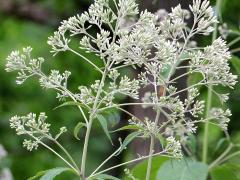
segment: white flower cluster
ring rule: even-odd
[[[8,72],[17,71],[18,73],[17,79],[16,82],[17,84],[21,84],[26,81],[25,80],[34,75],[36,75],[39,73],[40,73],[41,66],[44,61],[44,59],[42,58],[32,59],[31,56],[32,47],[27,47],[27,48],[23,48],[23,52],[21,53],[18,51],[13,51],[7,58],[6,71]]]
[[[6,71],[9,72],[16,71],[18,74],[16,82],[19,85],[23,83],[29,78],[33,76],[35,76],[39,77],[39,81],[41,86],[44,88],[49,89],[49,88],[54,89],[58,91],[58,96],[56,96],[60,99],[63,99],[69,96],[68,92],[67,91],[67,82],[71,72],[67,71],[66,71],[62,74],[57,70],[51,70],[51,71],[50,75],[47,75],[42,72],[42,64],[44,61],[44,59],[40,57],[40,58],[35,59],[31,57],[31,53],[32,49],[31,47],[26,47],[28,48],[23,48],[23,52],[17,51],[13,51],[7,58]]]
[[[181,158],[183,157],[182,153],[181,146],[180,142],[178,141],[173,137],[169,137],[165,140],[167,140],[167,146],[165,148],[168,152],[172,154],[175,158]]]
[[[48,123],[46,123],[47,115],[46,117],[45,113],[40,113],[38,117],[37,116],[37,115],[33,113],[29,113],[28,115],[24,116],[13,116],[10,120],[10,126],[11,128],[16,130],[17,135],[29,135],[32,139],[27,140],[27,139],[24,140],[23,145],[23,146],[27,148],[27,150],[32,151],[33,149],[37,149],[39,144],[45,138],[52,140],[51,139],[53,138],[50,132],[49,133],[50,129],[49,130],[50,124]],[[66,128],[64,126],[62,129],[61,127],[59,134],[54,138],[56,139],[62,134],[65,132],[66,132]]]
[[[230,120],[229,117],[232,115],[230,110],[228,109],[224,111],[223,109],[219,108],[212,108],[210,112],[210,119],[214,121],[215,123],[216,121],[216,124],[224,130],[227,130],[228,124]]]
[[[131,125],[135,125],[139,130],[143,132],[143,137],[150,137],[152,135],[157,137],[160,131],[160,127],[155,125],[156,124],[147,118],[144,119],[144,121],[140,121],[133,117],[133,118],[129,120],[129,124]]]
[[[237,76],[232,74],[230,71],[230,67],[229,66],[228,61],[231,57],[230,52],[229,52],[225,42],[220,38],[219,38],[213,42],[212,45],[208,46],[204,48],[203,52],[199,51],[192,54],[191,55],[192,59],[191,62],[192,68],[190,69],[194,72],[201,72],[207,84],[211,84],[216,85],[220,84],[224,86],[227,86],[233,88],[233,87],[236,83]]]

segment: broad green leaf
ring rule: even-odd
[[[230,61],[232,65],[238,74],[240,74],[240,59],[238,57],[234,56],[233,56]]]
[[[97,117],[106,135],[112,144],[114,143],[112,142],[110,134],[108,130],[107,119],[106,121],[105,117],[99,114],[98,113]]]
[[[42,180],[52,180],[58,175],[64,172],[65,171],[70,171],[72,170],[68,168],[58,167],[60,168],[56,168],[45,171],[40,172],[34,177],[36,178],[42,175],[43,176],[39,179]]]
[[[99,180],[121,180],[118,178],[114,177],[110,175],[105,174],[102,174],[94,176],[94,179]]]
[[[125,126],[124,126],[120,128],[113,131],[111,132],[115,132],[127,130],[135,130],[139,129],[139,127],[135,125],[127,125]]]
[[[155,180],[157,176],[157,173],[162,164],[168,160],[170,158],[162,156],[158,155],[160,156],[153,157],[152,162],[152,166],[150,179],[153,180]],[[145,178],[147,171],[148,160],[147,159],[142,162],[136,165],[132,170],[132,174],[133,174],[135,178],[141,179],[145,179]],[[125,178],[126,180],[130,178]]]
[[[68,106],[77,106],[86,107],[81,103],[73,101],[67,101],[69,102],[64,102],[64,103],[54,108],[54,110],[55,110],[61,107]]]
[[[133,132],[127,136],[124,140],[120,149],[117,155],[119,155],[120,154],[122,150],[124,150],[129,143],[134,139],[142,133],[139,131],[136,132]]]
[[[80,140],[78,136],[79,132],[82,127],[86,126],[86,124],[81,122],[80,122],[75,126],[74,131],[74,137],[79,140]]]
[[[210,172],[212,180],[240,180],[240,164],[225,164],[220,166],[219,166],[215,168]]]
[[[200,162],[194,161],[188,159],[184,159],[180,161],[178,160],[170,160],[164,163],[160,168],[158,172],[157,179],[166,180],[205,180],[207,179],[208,171],[208,166],[205,164]]]
[[[47,171],[41,171],[39,172],[34,176],[27,179],[28,180],[34,180],[44,175]]]

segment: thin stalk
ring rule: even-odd
[[[148,161],[147,172],[146,176],[146,180],[150,180],[152,165],[152,158],[154,151],[155,141],[154,137],[155,138],[153,134],[150,137],[151,140],[150,141],[149,156]],[[158,124],[159,119],[161,110],[158,107],[157,112],[155,119],[155,126],[159,125]],[[157,100],[158,98],[157,84],[157,80],[155,76],[154,79],[154,83],[155,81],[154,88]],[[165,90],[163,94],[164,94],[165,97]]]
[[[96,71],[97,69],[102,75],[103,73],[103,71],[97,66],[93,63],[87,58],[74,50],[70,48],[69,47],[69,51],[70,51],[82,58],[90,64],[95,67]]]
[[[63,157],[50,147],[44,143],[40,141],[39,143],[43,145],[44,147],[48,149],[52,152],[62,160],[72,169],[79,175],[79,173],[78,169],[76,169],[65,159]]]
[[[102,91],[103,85],[104,87],[104,82],[106,78],[108,72],[109,60],[108,62],[105,69],[103,73],[102,79],[101,80],[99,89],[98,89],[96,97],[94,101],[93,110],[91,114],[90,113],[89,123],[87,125],[87,130],[85,136],[84,146],[82,155],[81,172],[83,179],[84,180],[85,180],[85,172],[86,162],[88,147],[90,134],[93,122],[97,111],[96,106],[97,108],[99,98]]]
[[[224,162],[238,155],[240,155],[240,151],[238,151],[236,152],[231,154],[226,157],[219,162],[220,163]]]
[[[233,146],[233,144],[230,144],[226,150],[212,163],[209,165],[209,169],[211,169],[217,165],[219,164],[220,161],[221,163],[222,158],[223,160],[225,156],[232,150]]]
[[[240,48],[234,48],[236,49],[232,49],[231,52],[232,53],[236,53],[240,51]]]
[[[100,164],[93,172],[90,176],[94,175],[101,167],[105,164],[114,156],[119,152],[120,149],[121,151],[121,147],[120,147],[115,151],[113,152],[115,153],[113,153]]]
[[[58,153],[53,149],[38,139],[34,136],[32,134],[28,133],[28,135],[38,142],[43,146],[49,150],[57,156],[62,160],[72,169],[79,175],[79,173],[78,169],[74,169],[76,168],[74,167],[64,158]]]
[[[204,133],[203,148],[202,161],[205,163],[207,163],[208,148],[208,144],[209,128],[209,120],[206,120],[206,122],[204,128]],[[211,109],[212,92],[211,88],[210,88],[211,86],[211,84],[210,87],[208,89],[207,105],[206,110],[206,119],[208,119],[210,109]]]
[[[237,37],[237,38],[233,40],[229,43],[228,42],[228,47],[229,47],[235,44],[240,41],[240,37]]]
[[[206,121],[204,128],[204,135],[203,146],[202,157],[202,161],[205,163],[207,163],[208,148],[208,144],[209,128],[209,121]],[[208,90],[207,104],[206,111],[206,119],[208,118],[210,109],[211,109],[212,95],[212,84],[210,84]],[[216,5],[216,14],[217,18],[219,17],[220,7],[221,9],[221,4],[222,0],[217,0]],[[217,21],[214,25],[214,31],[212,37],[212,43],[217,37]]]
[[[151,171],[152,165],[152,159],[154,151],[154,142],[155,144],[154,140],[154,136],[152,134],[151,136],[150,140],[151,138],[150,146],[149,155],[147,169],[146,180],[150,180]]]
[[[97,175],[101,174],[116,168],[129,164],[142,160],[149,158],[151,156],[147,155],[149,156],[145,156],[141,157],[125,162],[111,167],[97,173],[93,175],[89,176],[89,178],[93,177]],[[156,153],[152,155],[152,157],[162,154],[162,155],[160,156],[167,157],[173,157],[168,155],[163,155],[164,152],[165,154],[165,151],[161,151],[163,152]]]
[[[76,163],[72,157],[68,152],[58,141],[54,139],[55,140],[53,140],[56,145],[59,146],[59,147],[67,156],[71,162],[72,162],[76,169],[78,169],[78,167]]]

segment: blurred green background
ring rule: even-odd
[[[88,85],[92,83],[97,79],[99,74],[94,71],[92,67],[82,61],[76,56],[69,53],[62,53],[53,58],[50,52],[50,47],[46,44],[47,39],[57,28],[61,20],[73,15],[85,11],[92,1],[88,0],[0,0],[0,100],[0,144],[3,144],[8,153],[7,161],[5,163],[11,170],[15,180],[22,180],[32,176],[39,171],[55,167],[59,167],[64,166],[62,162],[44,148],[40,147],[38,151],[29,152],[22,147],[22,137],[17,137],[14,131],[10,129],[8,119],[15,114],[22,115],[32,112],[37,113],[42,112],[46,112],[49,121],[52,125],[52,131],[57,132],[59,128],[64,125],[70,130],[78,123],[81,117],[76,108],[68,107],[53,110],[59,103],[55,96],[55,92],[42,90],[34,79],[28,80],[23,86],[17,86],[15,82],[15,75],[12,73],[6,73],[4,69],[6,56],[13,50],[20,49],[25,46],[32,45],[34,56],[40,56],[46,59],[44,67],[45,72],[49,72],[49,69],[57,68],[61,71],[70,70],[72,74],[70,82],[70,89],[76,90],[79,84]],[[105,156],[111,152],[114,147],[112,147],[101,130],[96,126],[92,133],[93,137],[90,142],[90,152],[88,158],[88,171],[90,171],[103,160]],[[240,142],[240,84],[238,84],[235,90],[231,90],[230,100],[227,105],[231,110],[233,115],[230,124],[230,132],[235,142]],[[227,23],[229,27],[239,32],[240,16],[240,0],[225,0],[222,9],[222,21]],[[72,131],[68,131],[67,135],[60,140],[73,155],[80,163],[82,145],[82,141],[78,141],[72,136]],[[214,142],[224,136],[219,130],[213,128],[211,131],[211,142]],[[233,70],[235,74],[240,74],[240,59],[238,59],[239,53],[236,51]],[[212,38],[199,38],[200,44],[206,44],[210,42]],[[229,42],[236,37],[236,35],[228,37]],[[232,49],[240,47],[237,43]],[[211,158],[214,159],[216,155],[210,154]],[[91,58],[97,58],[90,54]],[[206,95],[204,88],[202,93]],[[58,179],[65,179],[64,176]],[[145,2],[151,0],[141,0]],[[216,146],[213,144],[212,149]]]

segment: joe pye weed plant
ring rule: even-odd
[[[223,104],[228,100],[228,94],[222,94],[214,90],[214,86],[220,85],[226,87],[233,88],[237,81],[237,77],[231,73],[228,61],[231,56],[225,41],[220,38],[213,38],[213,43],[205,47],[198,47],[192,40],[195,35],[208,35],[216,30],[217,18],[208,0],[193,0],[193,4],[189,6],[190,10],[182,9],[180,4],[169,13],[158,13],[154,14],[147,11],[139,12],[137,3],[133,0],[95,0],[88,11],[63,21],[57,31],[48,39],[48,43],[52,48],[53,55],[64,52],[72,53],[79,57],[79,61],[85,61],[102,76],[89,87],[79,85],[78,90],[73,91],[68,88],[68,82],[71,72],[67,71],[62,73],[57,70],[51,70],[48,75],[41,67],[45,60],[41,57],[36,58],[31,56],[32,48],[27,46],[20,51],[14,51],[7,57],[6,72],[17,72],[16,84],[21,85],[28,79],[33,76],[37,77],[42,88],[47,89],[54,89],[57,93],[56,97],[62,104],[58,107],[70,106],[77,106],[84,121],[77,124],[74,130],[74,136],[79,140],[77,136],[80,130],[85,132],[85,138],[79,141],[84,144],[80,164],[64,147],[59,140],[68,131],[64,125],[56,134],[50,131],[51,124],[44,112],[38,113],[30,113],[24,116],[14,115],[10,120],[10,127],[16,130],[17,135],[26,135],[23,145],[30,151],[36,150],[40,144],[60,158],[65,164],[67,168],[55,168],[37,175],[44,179],[50,179],[65,171],[73,171],[81,180],[100,179],[119,179],[107,174],[110,170],[144,160],[148,161],[145,177],[140,178],[148,180],[154,178],[151,174],[153,165],[152,161],[154,156],[164,156],[170,159],[179,159],[175,162],[180,163],[183,156],[192,157],[192,153],[188,151],[189,137],[196,133],[200,123],[205,124],[205,134],[203,142],[203,163],[196,162],[192,168],[200,166],[206,167],[203,174],[195,176],[206,180],[208,171],[217,166],[227,156],[234,146],[231,142],[230,147],[215,161],[207,167],[208,133],[208,125],[213,124],[220,128],[227,134],[227,127],[231,114],[230,110],[218,107],[211,107],[211,95],[216,95]],[[131,130],[130,134],[123,140],[119,139],[119,147],[111,154],[90,174],[86,174],[89,139],[91,138],[92,125],[99,121],[107,137],[111,140],[111,133],[118,131]],[[130,142],[137,138],[150,139],[149,154],[109,167],[108,164],[111,159],[124,151]],[[104,112],[112,109],[116,109],[131,116],[127,125],[116,130],[109,131]],[[140,106],[144,108],[151,108],[155,114],[154,120],[147,117],[141,119],[124,109],[125,106]],[[178,79],[195,75],[202,76],[199,80],[182,89],[177,88]],[[89,59],[81,54],[82,50],[98,55],[101,59],[103,66],[97,66],[94,59]],[[121,71],[126,67],[143,69],[135,79]],[[134,103],[119,103],[115,100],[120,94],[139,100]],[[199,88],[205,85],[208,89],[208,101],[201,100]],[[152,87],[153,91],[146,92],[143,97],[139,97],[139,90],[147,86]],[[80,39],[79,46],[80,50],[72,46],[71,39]],[[186,69],[185,73],[173,77],[177,69]],[[130,170],[126,169],[125,174],[131,179],[136,179]],[[161,144],[161,151],[156,151],[155,147],[158,140]],[[193,20],[192,24],[189,28],[186,22],[191,16]],[[186,173],[183,177],[190,178],[197,174]],[[184,100],[178,95],[183,92],[188,94]],[[159,172],[157,179],[168,179]],[[89,33],[92,28],[99,30],[96,34]],[[164,91],[159,93],[160,87]],[[179,174],[174,174],[178,179]],[[53,143],[57,146],[52,147]]]

